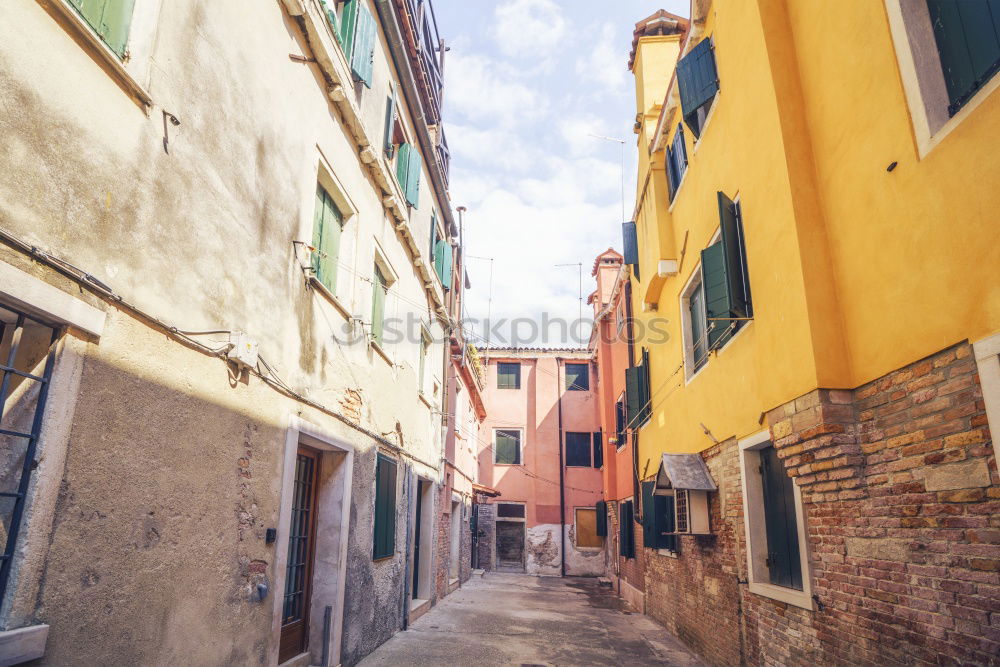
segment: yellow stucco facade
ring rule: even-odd
[[[635,214],[640,276],[632,278],[637,345],[649,348],[651,419],[640,431],[639,476],[652,476],[661,452],[698,452],[730,437],[741,438],[767,427],[765,413],[816,388],[851,389],[960,341],[977,341],[1000,330],[1000,99],[996,75],[951,119],[928,130],[929,86],[918,56],[928,50],[901,0],[692,2],[691,30],[681,36],[640,38],[635,56],[639,171]],[[740,205],[754,316],[695,373],[685,358],[684,289],[701,270],[700,251],[712,244],[720,225],[717,195],[721,191]],[[697,142],[685,126],[687,169],[671,202],[665,165],[666,151],[683,119],[675,70],[677,55],[711,38],[720,85]],[[667,342],[643,335],[655,326],[669,333]]]

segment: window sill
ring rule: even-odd
[[[44,657],[49,626],[42,624],[0,632],[0,664],[7,665],[14,665]]]
[[[774,585],[770,584],[761,583],[750,581],[749,586],[750,592],[759,595],[788,604],[812,611],[815,609],[810,595],[806,592]]]
[[[338,298],[335,294],[314,276],[309,275],[309,284],[328,300],[342,316],[346,320],[351,320],[351,314],[347,308]]]
[[[523,465],[520,463],[509,463],[511,464],[504,463],[494,462],[494,466],[515,467],[520,467]]]
[[[129,73],[119,56],[107,46],[70,4],[67,0],[57,0],[50,5],[66,22],[76,35],[89,45],[102,64],[108,67],[120,85],[140,102],[147,113],[152,103],[152,98],[142,85]]]
[[[370,348],[375,352],[377,356],[384,360],[391,368],[395,368],[395,364],[386,352],[379,343],[373,340],[370,340],[369,343]]]
[[[656,549],[656,553],[663,556],[670,557],[675,559],[679,558],[679,554],[675,551],[671,551],[667,549]]]

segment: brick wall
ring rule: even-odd
[[[478,529],[479,537],[477,542],[478,562],[479,568],[488,571],[493,570],[493,562],[495,529],[495,521],[496,505],[483,503],[475,506],[478,513]]]
[[[643,533],[641,524],[636,523],[634,527],[635,541],[635,558],[625,558],[620,556],[619,535],[619,501],[608,501],[608,534],[605,539],[608,575],[613,578],[619,577],[637,591],[642,592],[645,588],[644,563],[648,552],[643,548]],[[639,509],[634,502],[634,509],[637,518]]]
[[[702,454],[721,490],[711,497],[713,536],[682,538],[679,559],[647,553],[647,611],[713,664],[914,664],[996,664],[1000,651],[1000,485],[971,347],[963,343],[851,391],[816,390],[766,414],[778,455],[802,493],[816,607],[809,611],[749,592],[737,441],[726,441]]]

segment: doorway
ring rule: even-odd
[[[309,631],[309,615],[312,599],[312,579],[315,551],[316,515],[316,494],[319,453],[306,447],[299,447],[296,457],[291,510],[291,520],[289,532],[284,596],[279,651],[279,664],[306,651],[308,647]]]
[[[434,514],[433,482],[418,478],[414,487],[415,495],[413,506],[413,540],[410,547],[412,569],[411,578],[411,611],[432,598],[434,574],[432,570],[433,558],[433,545],[435,529]]]
[[[450,539],[450,560],[449,585],[458,581],[461,574],[461,539],[462,511],[463,507],[462,503],[453,499],[451,503],[451,509],[450,518],[451,522]]]
[[[495,526],[496,536],[496,565],[498,571],[519,572],[525,572],[526,514],[526,506],[522,503],[505,502],[497,504],[497,517]]]

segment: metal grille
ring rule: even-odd
[[[689,512],[688,507],[689,503],[688,490],[679,489],[675,491],[676,515],[676,524],[675,528],[677,533],[689,533]]]
[[[36,454],[54,362],[55,343],[60,333],[60,328],[39,321],[25,313],[0,306],[0,515],[5,546],[0,561],[0,599],[6,591],[32,473],[37,466]]]
[[[283,624],[289,624],[304,619],[305,613],[306,588],[308,581],[308,572],[313,523],[313,504],[316,458],[300,453],[297,456],[292,506],[283,612]]]

